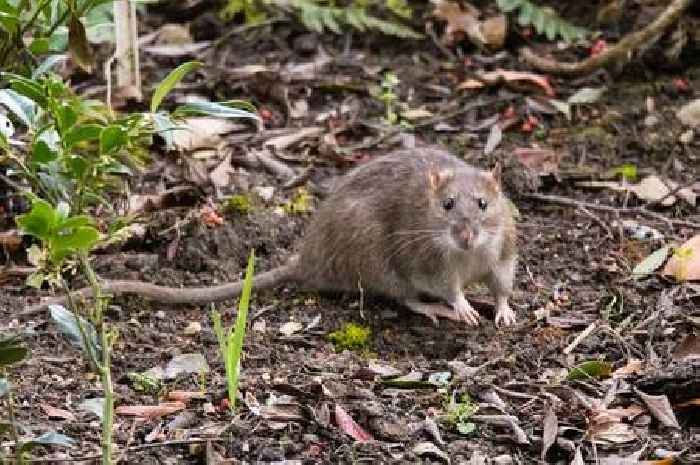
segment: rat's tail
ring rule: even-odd
[[[163,303],[176,304],[198,304],[221,301],[238,297],[242,292],[243,280],[212,287],[182,288],[176,288],[156,285],[141,281],[113,280],[106,280],[101,282],[101,292],[106,295],[116,296],[130,294]],[[253,291],[272,288],[284,282],[294,281],[295,275],[296,259],[293,258],[290,263],[260,274],[256,274],[253,278]],[[20,315],[25,316],[32,315],[43,311],[53,304],[65,304],[67,297],[61,296],[48,299],[25,309]],[[93,289],[90,287],[71,292],[71,299],[83,299],[93,297]]]

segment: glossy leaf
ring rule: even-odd
[[[0,378],[0,398],[4,397],[10,390],[11,389],[11,385],[7,379],[5,378]],[[0,433],[2,433],[1,425],[2,425],[0,422]]]
[[[12,113],[28,127],[32,127],[34,124],[36,112],[36,104],[34,101],[12,89],[0,89],[0,104],[2,104]]]
[[[18,362],[24,359],[28,353],[28,349],[22,345],[20,341],[15,337],[6,337],[0,340],[0,367],[7,366]]]
[[[52,161],[57,158],[57,153],[51,150],[46,142],[42,140],[38,140],[33,146],[32,155],[31,159],[33,163],[47,163]]]
[[[79,327],[74,314],[61,305],[49,305],[49,308],[51,317],[58,327],[60,331],[69,341],[73,345],[79,348],[84,352],[88,352],[84,344]],[[100,350],[96,331],[93,325],[82,317],[78,317],[84,329],[89,344],[96,350]]]
[[[70,447],[76,446],[77,442],[73,439],[60,433],[52,432],[48,432],[25,442],[20,449],[20,453],[26,452],[38,445],[46,446],[46,445]]]
[[[126,132],[122,127],[115,125],[104,128],[100,133],[100,154],[106,154],[112,152],[126,145],[128,141]]]
[[[219,103],[211,102],[193,102],[179,107],[173,112],[174,114],[191,115],[205,115],[224,118],[248,118],[260,121],[260,118],[255,113]]]
[[[158,86],[155,91],[151,101],[151,112],[155,113],[165,97],[184,77],[185,75],[201,66],[201,62],[193,61],[184,63],[169,73],[163,81]]]
[[[81,142],[99,139],[101,132],[103,128],[101,126],[94,124],[86,124],[78,126],[72,128],[69,132],[64,135],[63,142],[65,148],[70,148]]]
[[[651,274],[662,266],[668,256],[670,250],[670,246],[665,246],[652,253],[635,266],[632,272],[633,277],[638,278],[642,278]]]
[[[32,209],[28,213],[18,216],[16,219],[18,226],[26,233],[34,236],[42,240],[48,240],[51,231],[57,223],[58,217],[56,210],[47,202],[40,199],[33,201]]]
[[[603,378],[609,376],[612,371],[612,365],[608,362],[601,360],[593,360],[591,361],[586,361],[571,369],[567,377],[568,380],[576,380],[592,378]]]

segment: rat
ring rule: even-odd
[[[299,288],[320,291],[361,291],[389,297],[438,324],[438,316],[474,325],[479,324],[479,315],[464,297],[463,288],[471,283],[484,282],[495,297],[495,324],[511,326],[517,319],[508,302],[513,289],[517,256],[515,223],[509,203],[501,188],[499,167],[490,172],[478,169],[437,147],[421,147],[412,149],[400,149],[359,165],[337,180],[314,215],[298,247],[298,253],[285,265],[253,276],[253,289],[258,290],[272,288],[284,283],[295,283]],[[238,297],[242,291],[242,281],[201,288],[172,288],[139,281],[104,280],[101,284],[104,295],[134,294],[164,303],[208,303]],[[56,298],[36,305],[24,313],[34,313],[66,298]],[[92,296],[92,289],[75,290],[75,295]]]

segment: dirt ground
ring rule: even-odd
[[[478,329],[443,320],[438,327],[392,302],[369,296],[304,294],[291,286],[254,294],[244,349],[240,409],[232,417],[222,405],[227,386],[207,306],[171,306],[127,296],[111,302],[107,319],[119,332],[112,366],[118,405],[155,405],[169,390],[206,391],[205,399],[191,401],[183,412],[148,421],[117,415],[114,429],[117,446],[130,448],[124,463],[354,463],[480,463],[480,456],[498,463],[536,463],[541,459],[546,417],[555,414],[559,436],[546,455],[546,463],[574,463],[577,448],[587,463],[629,463],[622,458],[641,451],[640,459],[654,459],[659,449],[685,452],[678,463],[700,463],[700,415],[697,407],[677,407],[700,396],[700,365],[678,357],[680,343],[698,336],[700,290],[658,278],[631,279],[631,268],[663,244],[679,244],[699,232],[694,227],[668,223],[654,216],[622,211],[619,216],[659,230],[663,240],[633,240],[613,226],[617,213],[560,205],[532,195],[561,196],[581,202],[631,208],[643,204],[632,195],[579,185],[627,162],[637,166],[641,175],[658,172],[684,186],[699,178],[698,140],[685,144],[678,141],[684,130],[674,115],[678,108],[699,95],[700,69],[688,67],[671,72],[633,65],[621,73],[598,73],[586,79],[549,79],[559,95],[569,95],[582,87],[609,87],[599,102],[575,109],[573,120],[532,110],[539,89],[498,87],[458,93],[454,87],[465,76],[448,66],[432,43],[416,46],[383,42],[381,37],[357,38],[348,45],[340,38],[307,36],[285,24],[239,37],[206,58],[206,67],[192,88],[215,99],[243,98],[270,112],[267,130],[316,126],[319,115],[331,112],[337,123],[336,142],[346,147],[374,141],[381,133],[370,122],[382,117],[383,105],[365,91],[380,78],[377,72],[390,69],[402,80],[397,90],[402,102],[443,115],[471,104],[473,109],[354,151],[357,159],[377,156],[396,145],[440,143],[474,164],[488,169],[500,160],[504,166],[504,188],[519,210],[517,283],[512,305],[519,317],[516,326],[497,330],[488,307]],[[117,250],[103,250],[95,255],[95,271],[104,278],[137,279],[173,286],[200,286],[240,279],[251,247],[257,251],[259,272],[280,265],[290,256],[312,213],[280,214],[277,208],[296,193],[267,170],[236,165],[247,150],[260,148],[264,139],[251,136],[233,144],[233,167],[244,169],[247,186],[274,186],[274,197],[247,215],[222,211],[224,224],[214,227],[186,219],[206,198],[217,199],[210,186],[197,186],[199,197],[191,204],[179,204],[148,216],[145,236]],[[53,430],[79,440],[78,447],[37,449],[37,456],[65,457],[64,462],[99,453],[100,431],[98,417],[75,408],[83,400],[100,396],[99,381],[45,313],[21,318],[19,312],[46,292],[29,291],[18,277],[0,284],[0,330],[18,330],[31,349],[31,357],[9,371],[15,385],[18,419],[33,435]],[[380,376],[388,366],[415,382],[450,373],[449,393],[467,394],[479,405],[473,433],[465,435],[440,420],[445,411],[446,388],[426,382],[386,383]],[[157,393],[139,392],[127,374],[166,365],[175,355],[201,353],[210,365],[208,374],[180,374]],[[293,149],[284,161],[298,170],[317,165],[308,185],[311,193],[354,165],[324,155],[317,139]],[[271,78],[238,79],[226,70],[250,64],[303,63],[315,60],[322,45],[332,63],[311,80],[298,80],[281,70]],[[477,128],[485,119],[507,112],[512,105],[518,115],[538,115],[540,134],[511,127],[493,153],[483,155],[490,130]],[[568,370],[582,362],[601,359],[617,370],[641,359],[641,368],[626,377],[566,381]],[[365,351],[336,353],[327,335],[349,321],[370,327],[370,343]],[[554,174],[527,170],[513,154],[521,147],[552,148],[560,157]],[[681,428],[666,428],[645,406],[636,390],[652,395],[668,395]],[[644,408],[621,419],[628,441],[613,436],[595,417],[607,395],[609,409]],[[272,83],[275,75],[283,81],[290,101],[306,100],[309,109],[301,118],[288,118]],[[652,209],[665,218],[700,223],[698,209],[678,200],[674,206]],[[374,439],[365,443],[355,440],[337,426],[337,405]],[[132,183],[132,194],[153,194],[164,181],[157,167]],[[145,82],[155,82],[175,63],[172,59],[145,56]],[[509,53],[484,67],[518,69],[517,57]],[[170,163],[182,167],[181,155],[154,153],[155,167]],[[217,305],[229,326],[235,319],[235,302]],[[66,420],[47,414],[46,406],[70,410],[75,418]],[[597,327],[569,353],[564,350],[593,322]],[[679,74],[688,80],[690,91],[678,92],[671,83]],[[288,322],[300,322],[301,329],[286,336],[279,331]],[[187,184],[186,180],[170,178],[165,187]],[[482,289],[466,294],[489,300]],[[216,453],[233,461],[215,460]]]

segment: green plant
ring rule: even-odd
[[[451,395],[447,394],[444,404],[445,415],[443,421],[450,427],[457,430],[460,434],[467,435],[472,433],[475,429],[475,424],[469,420],[478,410],[478,405],[473,402],[468,394],[463,394],[459,399],[457,395],[454,391]]]
[[[409,19],[413,13],[406,0],[352,0],[347,6],[338,6],[333,0],[228,0],[222,11],[223,16],[227,18],[243,13],[248,24],[257,24],[268,18],[264,7],[287,10],[298,16],[300,22],[309,30],[322,33],[328,30],[339,35],[345,26],[360,32],[372,30],[396,37],[417,39],[423,36],[395,20],[383,19],[371,13],[371,8],[386,12],[398,18]]]
[[[497,0],[497,5],[503,12],[508,13],[518,10],[518,23],[523,26],[533,26],[538,34],[545,34],[548,40],[553,41],[559,36],[566,42],[570,43],[584,37],[589,33],[586,29],[574,25],[560,17],[552,8],[539,6],[534,4],[528,0]]]
[[[238,389],[240,370],[240,360],[244,336],[246,331],[247,319],[250,296],[252,291],[255,254],[252,250],[248,262],[241,295],[238,307],[238,311],[234,327],[225,331],[222,323],[220,314],[212,308],[211,316],[214,330],[218,341],[221,355],[224,361],[224,365],[227,379],[229,403],[231,410],[235,410]]]
[[[369,328],[358,325],[354,323],[346,323],[339,329],[329,334],[328,338],[334,345],[334,349],[338,352],[345,350],[350,350],[363,351],[367,349],[371,332]]]
[[[111,0],[69,0],[65,1],[43,0],[2,0],[0,4],[0,69],[8,69],[21,70],[32,65],[37,56],[69,50],[77,63],[89,69],[92,65],[92,59],[87,40],[98,42],[112,37]]]
[[[394,92],[400,82],[399,78],[392,72],[387,71],[383,76],[381,84],[381,92],[377,98],[385,105],[385,121],[392,126],[398,122],[398,115],[395,109],[395,104],[398,99],[398,95]]]

